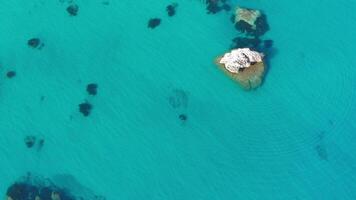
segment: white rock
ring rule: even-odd
[[[253,51],[248,48],[238,48],[240,49],[235,49],[228,53],[225,53],[223,57],[221,58],[220,63],[224,65],[227,70],[232,73],[238,73],[240,69],[250,67],[253,63],[262,62],[263,56],[263,54],[255,51]]]

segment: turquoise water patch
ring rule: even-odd
[[[163,0],[129,1],[75,0],[79,8],[76,16],[70,16],[67,11],[69,2],[36,0],[29,1],[14,0],[0,2],[0,147],[1,179],[0,190],[4,196],[8,186],[29,171],[57,181],[62,185],[80,191],[63,176],[76,181],[95,194],[99,194],[109,199],[321,199],[356,199],[356,189],[355,122],[356,115],[355,88],[356,63],[353,58],[356,43],[355,2],[349,0],[329,1],[291,1],[231,0],[227,2],[233,8],[239,5],[263,11],[267,16],[270,29],[262,38],[273,40],[274,54],[270,56],[267,74],[261,87],[253,91],[245,92],[214,65],[214,59],[229,49],[233,39],[239,34],[230,21],[232,11],[221,11],[216,14],[207,14],[206,5],[199,0],[177,0],[176,15],[169,17],[165,8],[173,1]],[[84,117],[77,105],[88,101],[92,106],[90,116]],[[27,43],[30,38],[40,38],[43,45],[42,49],[30,48]],[[90,83],[98,84],[97,95],[91,95],[85,90]],[[161,18],[160,24],[153,29],[147,27],[150,18]],[[34,147],[28,148],[25,143],[26,136],[37,137]],[[12,70],[17,75],[9,79],[6,74]],[[44,146],[37,146],[42,138]],[[184,113],[186,120],[179,118]]]

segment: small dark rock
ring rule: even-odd
[[[66,9],[70,16],[77,16],[79,10],[79,6],[77,4],[74,4],[70,5],[66,8],[68,9]]]
[[[181,114],[180,113],[179,118],[181,121],[186,121],[187,119],[187,115],[183,114]]]
[[[148,27],[153,29],[158,26],[160,25],[161,21],[161,19],[157,18],[154,18],[150,19],[148,23]]]
[[[168,14],[169,17],[170,15],[170,17],[175,15],[176,11],[176,8],[178,4],[174,3],[172,4],[167,6],[166,9],[166,10]]]
[[[79,104],[79,110],[85,117],[89,116],[90,113],[93,107],[90,103],[86,102]]]
[[[14,200],[35,200],[35,197],[38,196],[39,191],[38,190],[37,188],[31,185],[24,183],[16,183],[12,185],[7,189],[7,196]]]
[[[38,142],[37,150],[41,150],[43,148],[45,141],[42,137]]]
[[[243,33],[251,34],[252,35],[255,31],[251,25],[246,22],[242,20],[238,21],[235,25],[235,28],[239,31]]]
[[[236,16],[234,13],[232,16],[231,14],[230,21],[234,24],[235,24],[235,20]]]
[[[271,48],[273,45],[273,40],[265,40],[264,43],[264,48]]]
[[[89,95],[93,95],[93,96],[97,94],[97,91],[98,85],[94,83],[89,83],[91,84],[88,84],[86,89]]]
[[[249,48],[253,50],[257,50],[259,48],[261,41],[261,40],[257,38],[245,37],[237,37],[233,39],[234,45],[233,44],[232,49],[239,48]]]
[[[223,10],[227,11],[227,12],[231,10],[231,6],[227,4],[224,4],[222,7]]]
[[[267,16],[264,14],[263,14],[258,18],[257,18],[255,23],[256,27],[256,29],[254,33],[252,33],[256,36],[261,36],[265,34],[270,29],[268,24],[267,21]]]
[[[7,77],[11,79],[12,78],[16,76],[16,72],[14,71],[8,71],[6,75]]]
[[[49,200],[53,199],[51,198],[52,190],[50,187],[43,187],[45,188],[41,188],[40,193],[39,195],[40,199],[47,200],[47,199]]]
[[[208,2],[207,8],[208,12],[208,14],[215,14],[219,12],[219,10],[220,12],[222,8],[218,5],[218,1],[210,0]]]
[[[41,44],[41,40],[38,38],[31,38],[33,39],[29,39],[27,43],[29,47],[34,48],[39,48]]]
[[[28,148],[32,148],[34,145],[36,141],[36,137],[34,136],[26,136],[24,140],[26,145]]]

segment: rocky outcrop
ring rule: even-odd
[[[6,192],[5,200],[85,200],[105,200],[105,197],[94,194],[88,189],[86,187],[82,186],[68,176],[63,177],[64,176],[56,176],[56,185],[51,179],[40,176],[34,175],[29,173],[22,177],[14,183],[9,186]],[[61,181],[59,177],[62,177]]]
[[[256,29],[256,25],[255,23],[257,19],[261,16],[261,12],[258,10],[247,9],[245,8],[237,7],[237,8],[235,12],[235,23],[242,21],[243,21],[250,25],[252,29]]]
[[[248,48],[241,48],[239,49],[235,49],[230,52],[226,53],[222,56],[218,57],[215,62],[224,72],[226,74],[241,85],[245,90],[249,90],[254,89],[260,86],[263,80],[265,69],[265,65],[263,61],[263,54],[255,51],[253,51]]]
[[[235,28],[241,32],[258,37],[264,35],[269,29],[269,24],[268,26],[266,15],[261,12],[261,11],[257,10],[239,7],[237,7],[235,11],[234,18]]]

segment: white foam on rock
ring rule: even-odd
[[[232,73],[238,73],[240,69],[250,67],[253,63],[262,62],[263,56],[263,54],[255,51],[253,51],[248,48],[237,48],[239,49],[235,49],[228,53],[225,53],[224,55],[219,62],[224,65],[227,70]]]

